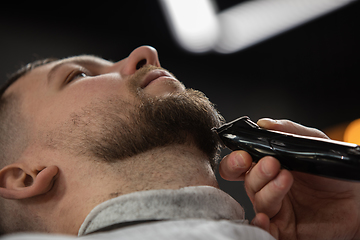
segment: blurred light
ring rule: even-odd
[[[360,145],[360,119],[358,119],[351,122],[346,122],[339,124],[336,125],[324,130],[325,134],[329,137],[334,140],[342,141],[352,143],[356,143],[354,144]]]
[[[171,27],[173,34],[180,45],[187,50],[193,52],[203,52],[211,50],[216,43],[219,32],[218,23],[214,7],[211,1],[205,0],[159,0],[164,10],[167,19]]]
[[[219,18],[221,29],[221,34],[216,46],[215,50],[222,53],[232,53],[250,46],[272,37],[316,18],[340,7],[352,1],[352,0],[268,0],[258,0],[239,4],[230,9],[219,14]]]
[[[347,142],[354,143],[358,145],[360,145],[360,119],[356,119],[358,120],[355,120],[349,124],[344,133],[344,141]]]
[[[222,53],[232,53],[243,49],[253,45],[312,20],[354,1],[355,0],[254,0],[239,4],[216,15],[216,7],[214,2],[210,0],[159,0],[163,8],[171,29],[175,38],[182,47],[191,52],[203,52],[213,50]]]

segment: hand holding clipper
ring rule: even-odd
[[[256,162],[261,158],[267,156],[273,156],[279,160],[283,168],[294,171],[298,171],[322,176],[347,180],[351,180],[360,181],[360,146],[353,144],[321,138],[309,137],[269,130],[263,129],[253,122],[247,117],[241,117],[220,127],[215,129],[223,144],[232,150],[244,150],[248,152]]]

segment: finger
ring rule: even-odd
[[[244,179],[245,173],[251,168],[252,164],[252,159],[250,155],[246,152],[244,151],[235,151],[224,157],[222,161],[220,162],[219,169],[220,176],[226,180],[233,181],[243,181]]]
[[[271,181],[258,192],[255,194],[254,203],[254,207],[256,212],[260,213],[264,213],[271,218],[275,216],[280,210],[282,206],[282,203],[286,194],[287,194],[291,187],[293,182],[293,178],[290,172],[286,170],[281,170],[274,180]]]
[[[269,232],[270,228],[270,219],[266,214],[262,213],[257,213],[254,218],[251,222],[251,224],[260,228],[268,232]]]
[[[264,230],[271,234],[275,239],[279,239],[279,234],[278,229],[275,224],[271,224],[270,221],[269,217],[266,214],[262,213],[258,213],[254,218],[251,223],[251,224]]]
[[[289,120],[275,120],[268,118],[263,118],[258,121],[257,124],[261,127],[266,129],[280,131],[290,133],[307,136],[317,137],[324,138],[329,138],[324,133],[317,129],[309,127],[306,127],[300,124],[293,122]]]
[[[254,199],[255,194],[262,189],[262,188],[276,177],[280,171],[281,166],[278,160],[270,156],[268,156],[261,159],[260,160],[245,177],[245,187],[251,201],[255,200]]]

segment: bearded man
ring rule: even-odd
[[[281,168],[279,162],[271,157],[266,157],[253,167],[250,155],[242,151],[237,151],[224,158],[220,165],[220,174],[228,180],[244,180],[248,193],[257,213],[252,226],[245,222],[243,209],[235,200],[219,189],[214,173],[217,163],[219,148],[218,138],[211,129],[219,126],[224,120],[210,101],[199,91],[188,89],[166,70],[161,68],[156,50],[148,46],[142,46],[134,50],[127,58],[115,63],[97,57],[85,55],[58,60],[46,60],[31,64],[18,72],[2,90],[0,140],[1,157],[0,164],[0,230],[2,234],[27,232],[26,234],[6,235],[4,239],[26,239],[39,238],[70,239],[77,235],[91,239],[144,239],[271,239],[275,238],[290,239],[340,239],[350,239],[358,235],[359,217],[359,184],[331,180],[290,172]],[[306,135],[325,137],[320,131],[298,125],[289,121],[276,121],[265,119],[258,121],[262,127]],[[330,231],[319,233],[320,229],[327,229],[332,226]],[[32,233],[49,233],[53,235],[41,235]],[[345,216],[341,222],[336,216]]]

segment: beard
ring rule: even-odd
[[[72,142],[67,147],[77,154],[85,155],[99,161],[111,163],[126,159],[153,149],[178,144],[185,144],[194,145],[206,154],[213,169],[216,167],[220,150],[220,144],[216,133],[212,131],[212,127],[219,127],[223,119],[214,106],[202,92],[190,89],[160,97],[151,96],[144,94],[141,88],[136,87],[146,74],[156,67],[145,67],[137,72],[130,81],[128,87],[135,97],[135,103],[126,102],[117,96],[109,96],[108,99],[91,103],[80,112],[72,114],[68,126],[72,129],[62,130],[62,135],[67,132],[66,136],[62,136],[63,142]]]

